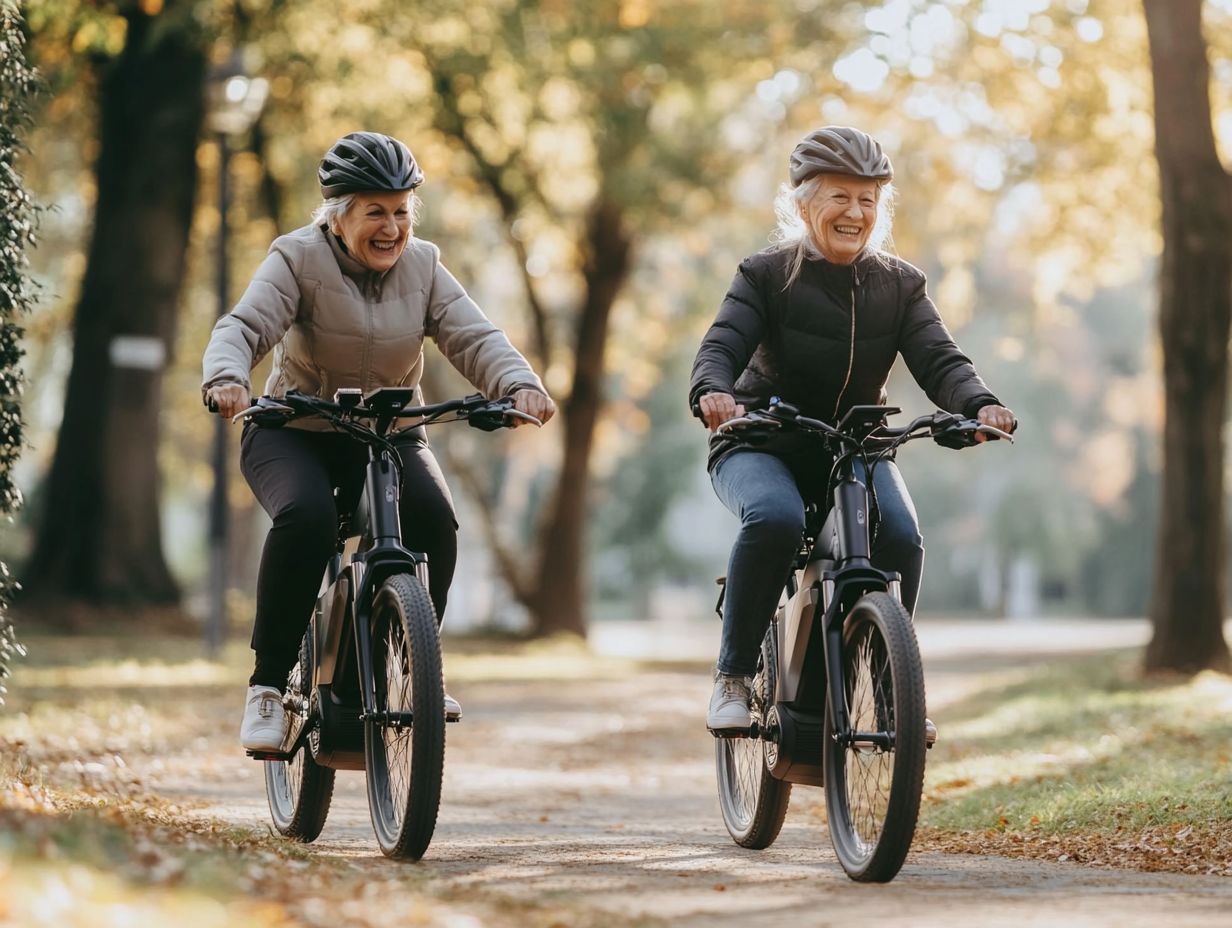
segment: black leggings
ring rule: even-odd
[[[348,436],[290,428],[266,429],[249,425],[242,434],[240,468],[260,504],[273,521],[261,556],[252,644],[257,663],[249,684],[284,687],[312,613],[324,570],[338,543],[338,507],[353,507],[362,492],[368,455],[366,446]],[[397,444],[404,464],[399,513],[405,547],[428,555],[430,595],[439,618],[443,617],[457,556],[456,519],[451,496],[434,456],[424,442],[409,438]],[[339,503],[335,503],[333,487],[341,488]]]

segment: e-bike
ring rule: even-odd
[[[262,397],[234,418],[249,420],[257,427],[280,427],[296,417],[317,416],[368,447],[369,457],[362,496],[356,510],[339,512],[338,548],[328,564],[316,605],[282,699],[290,722],[281,752],[248,752],[265,763],[266,790],[273,822],[281,834],[307,842],[319,836],[329,812],[336,770],[365,770],[371,820],[381,850],[388,857],[418,859],[425,853],[434,832],[443,778],[446,722],[442,662],[437,619],[429,594],[427,556],[403,547],[398,505],[402,465],[395,442],[395,425],[411,417],[422,425],[461,420],[486,431],[512,425],[515,419],[539,421],[513,408],[511,398],[490,401],[479,395],[427,406],[410,406],[413,389],[388,386],[364,395],[358,390],[339,390],[334,402],[293,392],[279,398]]]
[[[775,398],[767,410],[750,412],[720,425],[720,432],[739,430],[753,443],[775,430],[811,433],[828,444],[834,460],[828,485],[829,514],[810,507],[804,536],[779,607],[764,638],[751,690],[751,725],[747,734],[716,738],[717,777],[722,817],[734,841],[744,847],[761,850],[774,842],[783,824],[793,784],[824,787],[829,835],[842,868],[854,881],[887,882],[898,873],[910,848],[918,817],[926,757],[925,695],[922,665],[911,618],[900,600],[900,576],[871,565],[871,543],[878,519],[872,477],[875,467],[908,441],[928,437],[949,448],[974,445],[978,434],[1013,441],[1009,433],[946,412],[920,417],[904,428],[889,428],[884,419],[900,409],[882,406],[853,406],[836,426],[801,415],[796,408]]]

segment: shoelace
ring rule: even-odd
[[[723,694],[724,698],[729,698],[748,699],[748,688],[744,681],[738,678],[725,677],[723,681]]]
[[[281,704],[281,698],[272,694],[267,693],[261,696],[258,703],[258,712],[261,718],[266,719],[270,719],[274,713],[274,707]]]

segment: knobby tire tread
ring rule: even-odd
[[[923,669],[913,625],[904,605],[886,592],[873,592],[859,599],[848,615],[844,632],[843,672],[849,669],[848,645],[858,621],[872,620],[886,646],[892,682],[896,732],[889,802],[875,851],[864,861],[858,861],[848,844],[854,844],[853,836],[844,832],[844,823],[850,821],[845,789],[847,749],[840,749],[831,738],[831,724],[828,712],[824,759],[829,829],[835,851],[850,879],[861,882],[889,882],[900,871],[912,843],[920,809],[926,754],[924,723],[926,709]],[[841,815],[835,815],[837,802],[843,806]]]
[[[275,816],[275,826],[281,835],[306,843],[312,842],[320,835],[330,810],[335,782],[336,770],[316,764],[310,744],[305,744],[303,748],[303,771],[299,796],[289,820],[284,824],[279,824]],[[313,628],[310,624],[301,643],[299,658],[301,689],[305,687],[302,681],[307,680],[307,691],[302,693],[305,700],[310,696],[313,666],[312,640]],[[270,791],[275,788],[269,779],[271,770],[266,766],[267,790],[271,803],[271,814],[274,800]],[[266,764],[282,764],[284,768],[290,765],[280,761],[271,761]]]
[[[728,832],[737,845],[752,850],[762,850],[772,845],[780,833],[789,807],[792,783],[772,777],[766,765],[764,748],[759,752],[762,761],[759,769],[758,792],[752,820],[746,832],[728,818],[727,808],[731,798],[720,797],[720,806]],[[771,623],[762,650],[762,658],[768,694],[768,705],[773,705],[777,670],[777,657],[773,644],[775,626]],[[727,753],[734,749],[733,739],[716,739],[717,764],[721,767],[725,762]],[[726,778],[720,771],[718,784],[721,791],[725,788]]]
[[[396,840],[388,845],[382,842],[382,851],[387,857],[417,860],[425,853],[433,835],[438,813],[443,779],[445,734],[443,670],[437,619],[430,597],[419,580],[411,574],[397,574],[386,580],[374,600],[372,626],[378,633],[383,626],[383,610],[390,610],[390,619],[401,622],[411,653],[412,695],[411,765],[409,794]],[[369,767],[377,755],[372,739],[382,739],[382,726],[368,722],[364,732]],[[379,805],[372,797],[372,769],[368,773],[371,811],[375,820]],[[373,665],[373,673],[379,680],[384,674],[384,668]],[[382,764],[388,760],[382,743],[379,755]]]

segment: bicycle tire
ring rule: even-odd
[[[379,846],[387,857],[418,860],[426,852],[435,828],[442,786],[445,743],[445,719],[442,663],[436,616],[429,596],[420,581],[411,574],[396,574],[385,581],[374,598],[371,617],[373,670],[378,712],[411,712],[410,728],[393,726],[371,719],[365,721],[365,762],[370,815]]]
[[[842,745],[834,738],[832,713],[826,713],[824,755],[827,819],[832,844],[842,867],[852,880],[863,882],[888,882],[901,870],[913,839],[920,806],[925,763],[925,696],[922,664],[910,616],[898,600],[883,592],[873,592],[858,600],[846,617],[843,630],[842,665],[849,718],[854,732],[879,732],[890,737],[889,751],[870,743]]]
[[[267,797],[274,826],[280,834],[306,843],[315,840],[322,830],[330,809],[335,780],[335,770],[316,764],[310,742],[306,743],[290,761],[268,761],[264,764]],[[291,717],[286,744],[293,744],[302,728],[311,718],[310,703],[313,660],[313,629],[311,624],[303,637],[298,661],[288,675],[287,693],[298,699],[301,709],[297,712],[288,710]],[[308,739],[317,737],[315,731]]]
[[[738,738],[715,738],[716,770],[721,813],[726,827],[734,842],[741,847],[758,850],[767,848],[778,838],[786,815],[791,795],[791,783],[777,779],[771,775],[767,755],[768,743],[760,739]],[[775,690],[777,665],[773,623],[765,636],[752,686],[752,713],[761,728],[765,729]]]

